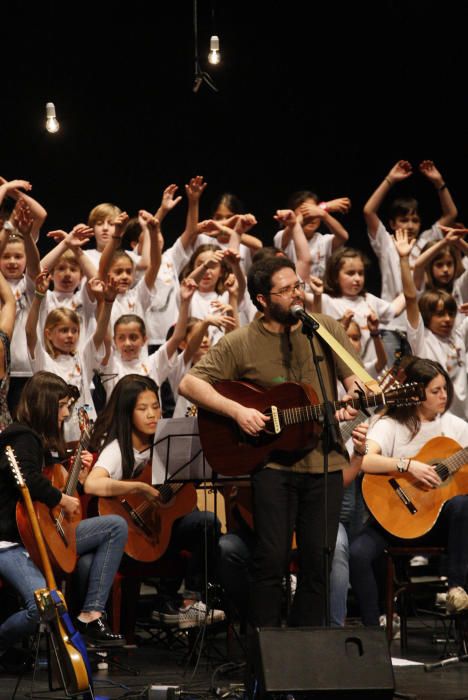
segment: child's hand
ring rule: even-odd
[[[276,211],[276,213],[273,217],[276,221],[285,227],[291,227],[295,225],[297,220],[296,214],[293,210],[289,209],[281,209]]]
[[[31,191],[32,187],[31,183],[25,180],[20,179],[16,179],[9,181],[2,177],[0,177],[0,186],[3,187],[6,192],[11,192],[12,190],[21,189],[27,191]]]
[[[223,251],[223,256],[226,263],[234,267],[238,267],[241,261],[240,254],[235,251],[231,249],[227,249]]]
[[[213,268],[217,265],[221,263],[224,257],[224,252],[226,251],[221,250],[217,250],[212,252],[202,265],[207,269]]]
[[[463,302],[458,308],[459,312],[467,316],[468,316],[468,302]]]
[[[468,233],[468,229],[464,228],[456,228],[439,225],[440,228],[444,234],[444,236],[447,241],[454,242],[464,237]]]
[[[72,249],[76,249],[81,247],[88,242],[94,235],[93,229],[82,223],[75,226],[72,230],[66,237],[66,246]]]
[[[232,227],[237,232],[241,234],[246,233],[258,223],[256,217],[250,213],[245,214],[236,215],[225,221],[225,225]]]
[[[151,235],[158,235],[160,228],[160,223],[158,219],[146,210],[139,210],[138,215],[139,218],[148,229]]]
[[[190,179],[189,183],[185,185],[186,195],[189,201],[193,202],[197,202],[201,197],[207,185],[207,183],[203,181],[203,176],[197,176]]]
[[[404,258],[408,257],[412,249],[416,239],[412,239],[411,241],[408,241],[408,234],[406,229],[397,229],[395,233],[394,242],[395,246],[400,258]]]
[[[122,238],[124,230],[129,218],[128,214],[125,212],[121,212],[112,222],[115,227],[114,237],[117,238],[117,237]]]
[[[179,187],[175,184],[171,184],[164,189],[161,200],[160,209],[164,216],[168,213],[182,200],[182,196],[175,197],[176,192]]]
[[[180,285],[180,301],[189,301],[198,287],[197,283],[191,278],[184,278]]]
[[[346,214],[350,211],[351,207],[351,202],[350,198],[346,197],[341,197],[326,202],[326,211],[333,213]]]
[[[378,332],[379,328],[379,320],[375,312],[370,312],[367,317],[367,327],[371,334],[376,333]]]
[[[404,160],[400,160],[395,164],[389,172],[387,178],[386,178],[392,185],[396,182],[401,181],[406,179],[412,175],[412,167],[409,162]]]
[[[351,309],[347,309],[339,320],[339,321],[343,326],[346,331],[348,329],[350,324],[353,319],[354,315],[354,311]]]
[[[307,218],[318,218],[323,219],[326,213],[324,209],[315,204],[309,203],[310,202],[305,202],[299,207],[299,211],[302,217],[302,219]]]
[[[37,276],[35,280],[35,290],[41,295],[45,295],[49,288],[50,283],[51,279],[51,276],[47,268],[44,268]]]
[[[226,279],[224,283],[224,287],[226,291],[228,291],[230,297],[237,298],[239,293],[239,286],[238,281],[234,273],[230,273]],[[215,302],[211,303],[214,304]],[[219,303],[221,302],[216,302]]]
[[[14,225],[23,236],[27,236],[30,235],[34,221],[30,208],[23,199],[19,199],[14,209],[13,216],[13,221]]]
[[[419,165],[419,171],[430,181],[437,187],[443,185],[444,183],[442,176],[435,166],[433,162],[429,160],[423,160]]]
[[[237,327],[237,322],[231,313],[216,315],[218,314],[208,314],[204,320],[211,326],[226,330],[232,330]]]
[[[309,285],[315,297],[316,296],[322,296],[324,289],[324,283],[322,279],[318,277],[311,275],[309,278]]]
[[[97,277],[90,278],[87,283],[91,292],[99,301],[104,302],[113,303],[118,293],[118,281],[108,276],[107,282]]]
[[[358,455],[363,456],[366,452],[366,441],[368,429],[369,425],[365,423],[361,423],[352,431],[352,438],[353,446],[355,451]]]

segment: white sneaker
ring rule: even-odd
[[[400,639],[400,625],[401,627],[400,617],[395,613],[393,614],[392,631],[392,639]],[[387,619],[385,614],[379,617],[379,626],[386,628]]]
[[[410,566],[414,567],[423,566],[427,566],[429,562],[428,558],[422,555],[417,555],[413,557],[412,557],[410,561]]]
[[[197,627],[207,624],[217,623],[222,621],[226,618],[224,611],[215,609],[210,609],[208,612],[206,605],[201,601],[197,601],[185,608],[179,608],[179,614],[178,625],[180,629],[185,629]]]

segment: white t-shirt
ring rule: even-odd
[[[191,362],[187,363],[184,360],[184,354],[182,351],[178,356],[174,364],[169,373],[168,378],[175,401],[175,406],[172,418],[179,418],[186,417],[188,410],[194,405],[190,401],[181,395],[178,394],[178,387],[182,379],[192,366]]]
[[[186,251],[179,237],[174,245],[163,253],[162,258],[155,285],[155,292],[152,296],[150,304],[146,312],[145,320],[149,344],[161,345],[165,341],[169,328],[176,323],[179,312],[179,294],[180,286],[178,277],[181,270],[189,260],[191,251]]]
[[[468,447],[468,425],[466,421],[449,412],[446,412],[432,421],[422,422],[417,434],[413,439],[409,429],[392,418],[385,416],[380,418],[370,425],[367,435],[367,439],[372,440],[379,445],[384,456],[397,457],[407,457],[416,456],[427,442],[434,437],[444,436],[452,439],[459,443],[461,448]]]
[[[407,331],[407,337],[414,355],[423,358],[437,361],[445,368],[453,383],[454,395],[451,410],[454,414],[462,418],[468,419],[468,386],[466,362],[468,318],[452,332],[451,337],[446,339],[436,335],[423,325],[422,317],[420,317],[418,326],[415,330],[408,324]]]
[[[80,397],[76,402],[70,415],[64,423],[64,433],[66,441],[74,441],[79,439],[81,434],[78,418],[78,409],[84,406],[91,421],[95,421],[97,417],[90,389],[93,374],[93,370],[98,368],[105,354],[105,347],[103,343],[98,351],[96,350],[92,336],[87,341],[83,349],[73,355],[61,354],[54,358],[49,355],[40,341],[36,343],[34,359],[30,359],[32,368],[34,373],[43,370],[51,372],[59,376],[66,382],[77,387],[80,392]]]
[[[393,241],[393,237],[386,229],[380,220],[375,238],[369,234],[369,241],[379,263],[382,283],[381,296],[384,300],[393,301],[403,290],[401,277],[400,258]],[[443,235],[437,222],[431,228],[421,233],[411,251],[409,261],[412,269],[415,263],[427,242],[442,239]],[[406,331],[406,312],[404,311],[391,322],[389,328]]]
[[[113,303],[111,314],[110,327],[113,336],[114,333],[114,323],[123,315],[130,314],[134,314],[145,320],[147,310],[152,302],[152,297],[155,293],[154,286],[152,290],[148,289],[145,280],[141,279],[135,286],[129,289],[126,293],[118,294]]]
[[[67,293],[48,290],[41,303],[38,322],[38,328],[44,329],[46,319],[49,313],[57,308],[66,308],[75,312],[79,318],[80,324],[80,330],[78,346],[79,351],[83,348],[90,336],[94,333],[97,324],[96,319],[96,312],[97,302],[90,299],[88,292],[86,283],[75,292]]]
[[[29,377],[32,373],[31,366],[28,354],[25,327],[35,288],[34,281],[30,279],[26,274],[18,280],[7,280],[16,302],[16,312],[15,323],[10,347],[11,349],[11,371],[10,373],[12,377]]]
[[[308,242],[309,249],[311,254],[311,263],[310,274],[322,278],[324,277],[325,270],[327,261],[333,251],[333,247],[334,235],[329,233],[325,234],[316,231],[313,236]],[[284,249],[282,243],[284,230],[280,230],[275,235],[273,241],[274,245],[278,248],[283,249],[287,256],[295,263],[297,262],[297,257],[294,242],[292,239]]]
[[[99,455],[94,467],[99,467],[108,472],[110,478],[116,480],[123,480],[122,455],[118,441],[115,439],[106,446]],[[130,478],[136,478],[148,462],[150,455],[150,450],[146,449],[142,453],[133,448],[134,460],[135,464]]]
[[[369,293],[352,297],[345,296],[337,297],[332,297],[327,294],[322,294],[322,312],[338,320],[342,318],[347,310],[351,309],[353,312],[353,320],[359,325],[361,332],[361,356],[366,367],[374,367],[377,359],[374,343],[370,336],[370,332],[367,325],[367,317],[371,312],[375,313],[381,325],[385,325],[392,321],[394,317],[394,312],[391,303]]]
[[[170,370],[178,358],[175,352],[170,361],[167,354],[166,342],[157,351],[148,355],[146,345],[142,350],[139,358],[131,361],[124,361],[118,351],[114,348],[107,365],[101,365],[99,369],[102,374],[102,380],[108,400],[115,385],[121,378],[130,374],[137,374],[149,377],[155,381],[159,388],[167,377]]]

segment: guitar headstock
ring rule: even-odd
[[[422,383],[414,382],[402,384],[400,387],[385,392],[385,404],[389,406],[404,406],[417,405],[426,399],[426,392],[425,387]]]
[[[78,419],[81,436],[80,437],[80,444],[82,449],[86,449],[89,444],[91,436],[92,422],[89,417],[88,413],[84,407],[80,407],[78,410]]]
[[[20,489],[26,488],[26,484],[20,467],[17,461],[15,453],[13,449],[9,444],[5,448],[5,453],[7,457],[8,462],[16,482]]]

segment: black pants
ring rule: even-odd
[[[288,568],[293,531],[296,527],[296,536],[299,553],[299,572],[297,588],[292,607],[289,622],[292,626],[319,626],[323,624],[325,609],[324,526],[324,474],[303,474],[266,468],[253,475],[252,479],[256,543],[252,563],[251,620],[255,626],[280,626],[281,620],[282,579]],[[328,503],[327,514],[328,542],[330,547],[329,568],[331,565],[334,545],[336,541],[343,492],[342,471],[328,474]]]

